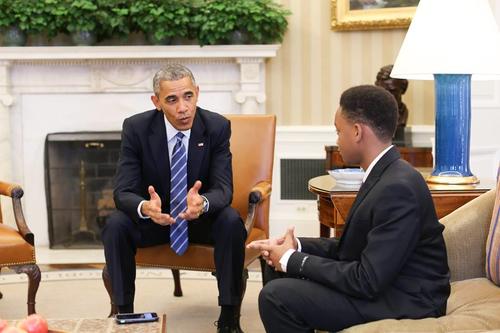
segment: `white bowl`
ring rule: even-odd
[[[340,169],[328,170],[328,173],[335,179],[338,184],[349,185],[359,185],[362,183],[364,175],[365,174],[363,170],[359,168],[346,168],[344,169]]]

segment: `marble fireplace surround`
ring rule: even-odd
[[[265,114],[265,59],[275,57],[280,45],[228,45],[199,47],[191,46],[113,46],[89,47],[0,47],[0,178],[22,184],[25,191],[23,203],[25,216],[36,237],[37,246],[47,246],[49,242],[44,177],[44,144],[47,133],[56,132],[97,131],[120,131],[123,118],[153,107],[150,101],[152,75],[164,64],[170,62],[180,62],[190,66],[201,90],[199,105],[219,113]],[[13,221],[7,206],[3,210],[9,224]],[[3,200],[2,206],[9,205]]]

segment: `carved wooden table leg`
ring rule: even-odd
[[[106,264],[103,268],[102,274],[102,278],[106,289],[110,299],[111,308],[108,317],[111,317],[118,313],[118,311],[117,307],[114,303],[112,293],[112,287],[110,277],[107,268]]]
[[[180,297],[184,295],[183,294],[180,281],[180,274],[178,269],[171,269],[174,280],[174,291],[173,295],[176,297]]]
[[[335,208],[329,197],[318,196],[317,200],[318,210],[318,219],[320,223],[320,237],[329,238],[331,237],[331,232],[332,228],[335,228],[336,219],[335,212]]]
[[[27,265],[23,265],[13,266],[9,267],[14,270],[17,274],[23,273],[27,274],[29,282],[28,287],[28,299],[27,303],[28,311],[28,315],[36,313],[35,309],[36,299],[36,295],[39,285],[41,278],[41,274],[38,265],[34,264],[29,264]]]

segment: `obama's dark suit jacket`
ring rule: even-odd
[[[153,185],[161,199],[164,212],[170,212],[170,166],[167,139],[163,113],[156,110],[150,110],[126,119],[123,124],[121,154],[115,181],[114,197],[117,208],[123,211],[132,219],[138,221],[137,207],[141,201],[149,198],[148,185]],[[200,191],[208,200],[210,204],[209,213],[219,212],[221,208],[231,205],[233,191],[232,182],[231,155],[229,147],[229,141],[231,134],[230,124],[228,120],[219,114],[208,111],[198,107],[192,126],[189,142],[187,166],[187,180],[189,190],[197,179],[203,183]]]

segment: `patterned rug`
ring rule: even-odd
[[[36,300],[36,312],[49,319],[58,319],[58,321],[51,321],[50,328],[64,333],[101,332],[128,332],[143,332],[127,326],[118,327],[106,318],[110,310],[109,297],[104,287],[101,277],[101,269],[82,269],[78,267],[71,267],[66,269],[41,267],[42,277]],[[167,314],[166,330],[170,333],[208,333],[217,331],[214,323],[218,318],[220,309],[217,303],[218,292],[216,279],[209,273],[181,271],[181,278],[184,295],[180,297],[173,296],[174,285],[170,270],[162,269],[138,269],[136,283],[135,312],[155,312],[159,314]],[[14,321],[25,317],[27,309],[26,303],[27,283],[25,274],[18,274],[2,269],[0,276],[0,290],[3,294],[0,304],[0,318]],[[263,333],[264,329],[258,311],[258,296],[262,286],[260,271],[252,271],[250,275],[242,308],[241,324],[244,332]],[[157,330],[147,331],[148,326],[138,326],[145,332],[162,332]],[[79,322],[76,318],[86,318]]]

